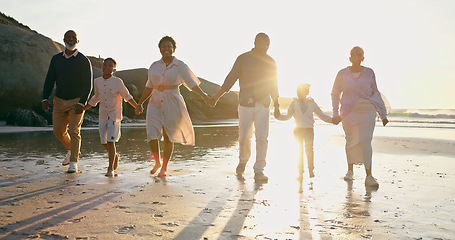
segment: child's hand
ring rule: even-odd
[[[275,108],[274,111],[274,116],[277,120],[281,115],[279,108]]]
[[[83,109],[85,110],[83,111],[85,111],[92,107],[91,105],[87,104],[86,104]]]
[[[139,105],[135,108],[135,114],[138,115],[142,113],[144,109],[142,105],[143,104]]]
[[[332,123],[336,125],[340,124],[338,123],[341,122],[341,117],[337,116],[332,118]]]

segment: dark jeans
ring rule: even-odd
[[[299,174],[303,174],[304,170],[303,169],[303,165],[304,151],[305,151],[307,158],[309,171],[313,171],[314,167],[314,152],[313,148],[314,138],[314,129],[312,128],[295,128],[294,131],[294,135],[297,141],[299,149],[298,167],[299,173]]]

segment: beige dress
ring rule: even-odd
[[[166,89],[166,86],[185,85],[191,91],[192,88],[200,84],[199,80],[192,72],[185,63],[175,58],[168,66],[161,60],[154,62],[150,67],[148,71],[148,80],[145,86],[153,89],[147,109],[146,121],[147,137],[148,141],[163,138],[162,128],[166,132],[171,142],[187,145],[195,145],[194,129],[183,98],[178,89]]]
[[[387,111],[385,105],[377,86],[374,71],[370,68],[364,67],[360,73],[353,73],[347,68],[340,70],[336,78],[332,91],[333,116],[341,116],[342,120],[343,128],[345,132],[346,144],[345,146],[348,164],[364,164],[366,169],[371,169],[372,157],[372,141],[375,125],[376,111],[382,119],[386,119]]]

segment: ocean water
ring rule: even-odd
[[[455,109],[392,109],[391,113],[387,116],[390,122],[390,126],[408,127],[423,128],[442,128],[455,129]]]

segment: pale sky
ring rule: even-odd
[[[157,45],[161,37],[168,35],[173,36],[177,43],[176,57],[185,62],[196,75],[221,85],[238,55],[252,48],[255,35],[259,32],[266,32],[271,39],[269,54],[276,60],[278,68],[279,90],[281,96],[292,97],[296,95],[295,88],[299,83],[306,82],[311,84],[310,94],[326,111],[331,109],[330,94],[334,79],[339,70],[349,65],[349,50],[357,44],[365,49],[365,65],[375,70],[379,90],[388,98],[392,108],[455,108],[455,60],[455,0],[397,0],[371,1],[304,1],[232,0],[228,1],[198,0],[151,1],[147,0],[98,0],[63,1],[59,0],[0,0],[0,11],[55,41],[63,43],[63,33],[71,28],[77,32],[80,43],[77,48],[85,55],[107,57],[112,57],[118,61],[118,70],[146,68],[161,57]],[[238,90],[237,83],[232,90]]]

